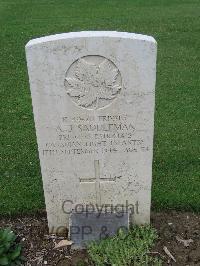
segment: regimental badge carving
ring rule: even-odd
[[[85,56],[75,61],[69,68],[66,74],[65,81],[65,86],[67,93],[76,104],[84,108],[91,109],[96,109],[104,107],[108,105],[117,97],[120,92],[122,88],[122,82],[121,75],[118,69],[113,62],[106,58],[101,56]]]

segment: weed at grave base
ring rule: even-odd
[[[160,258],[156,257],[152,257],[150,254],[150,250],[153,246],[155,241],[158,237],[156,230],[147,224],[146,226],[134,226],[127,234],[123,231],[119,231],[118,235],[111,238],[104,239],[98,242],[93,242],[88,245],[88,254],[95,266],[99,266],[112,265],[119,266],[123,265],[125,266],[132,265],[137,266],[144,265],[148,265],[161,266],[162,262]]]

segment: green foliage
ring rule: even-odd
[[[121,230],[116,236],[102,240],[98,242],[92,242],[88,247],[88,253],[95,266],[122,266],[120,265],[127,266],[132,265],[136,266],[147,265],[161,266],[162,264],[161,260],[156,257],[151,257],[149,254],[150,249],[153,245],[158,236],[157,235],[156,230],[149,226],[136,226],[127,233]]]
[[[21,245],[16,243],[16,235],[9,229],[1,229],[0,232],[0,264],[1,266],[5,265],[10,266],[22,265],[22,261],[23,259],[21,255],[22,248]]]
[[[76,264],[76,266],[87,266],[88,264],[84,261],[83,260],[79,260]]]

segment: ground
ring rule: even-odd
[[[157,229],[159,236],[159,238],[151,252],[153,256],[158,256],[164,261],[163,265],[171,265],[184,266],[188,265],[192,266],[196,266],[200,265],[200,215],[188,212],[183,212],[169,211],[167,212],[152,213],[151,219],[153,227]],[[27,259],[26,266],[48,265],[49,266],[77,266],[92,265],[89,260],[86,251],[80,252],[74,252],[70,251],[70,248],[66,248],[57,250],[53,249],[56,242],[59,243],[60,239],[48,235],[48,230],[46,217],[45,213],[35,215],[6,218],[0,218],[0,227],[10,226],[17,235],[24,247],[24,255]],[[163,249],[166,246],[175,259],[176,263],[165,253]],[[179,240],[190,240],[188,243],[189,247],[185,247],[183,242]]]

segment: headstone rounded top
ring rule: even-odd
[[[58,34],[51,35],[43,37],[33,39],[29,41],[26,45],[26,49],[29,47],[43,43],[48,42],[65,39],[72,38],[78,38],[107,37],[111,37],[127,39],[133,39],[138,40],[155,43],[156,45],[156,40],[151,36],[133,33],[126,32],[110,31],[82,31],[80,32],[73,32]]]

